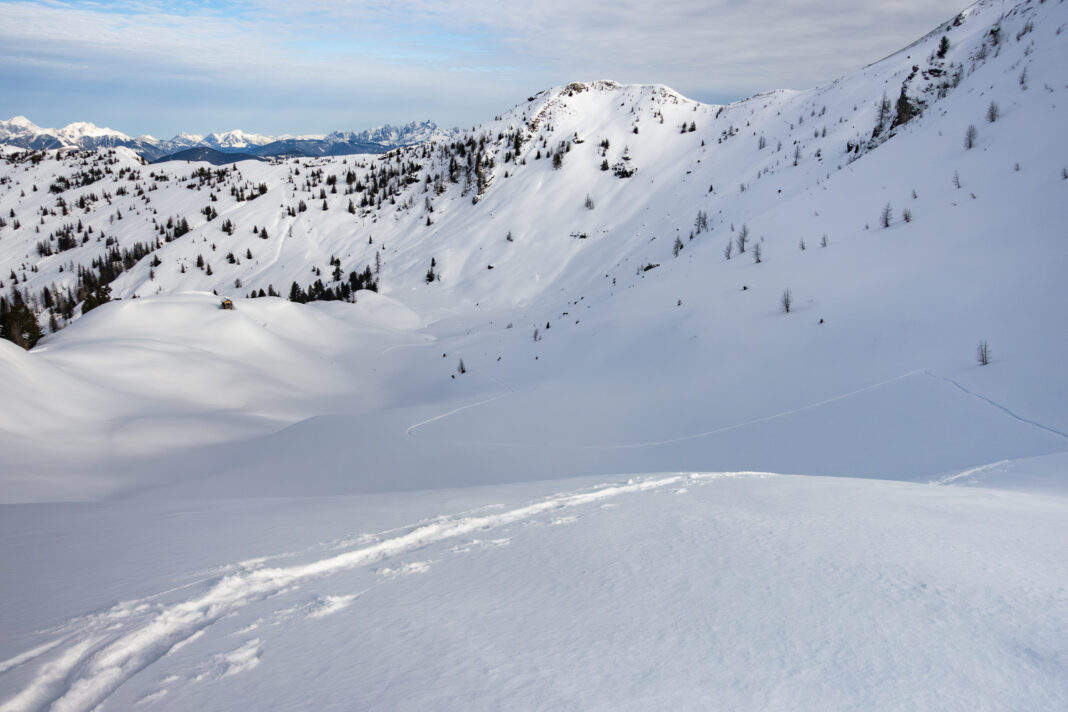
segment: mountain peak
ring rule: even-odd
[[[17,127],[29,129],[40,129],[36,125],[26,117],[21,115],[17,115],[6,121],[0,121],[0,125],[6,125],[12,127]]]
[[[69,140],[76,140],[82,137],[112,137],[124,139],[129,139],[129,137],[118,131],[104,127],[100,127],[90,122],[73,122],[54,132],[58,135]]]
[[[228,131],[211,133],[203,138],[202,142],[210,146],[218,148],[240,148],[263,145],[277,140],[275,137],[249,133],[239,129],[235,129]]]

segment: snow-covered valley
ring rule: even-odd
[[[544,91],[472,131],[376,155],[234,163],[145,165],[125,147],[86,152],[3,149],[0,166],[0,268],[5,314],[30,313],[43,336],[28,350],[0,341],[0,709],[1063,709],[1068,703],[1068,346],[1068,242],[1068,117],[1064,2],[979,3],[900,52],[816,90],[768,92],[728,106],[698,104],[665,87],[585,81]]]

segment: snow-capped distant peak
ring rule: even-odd
[[[362,150],[385,150],[424,142],[452,135],[452,131],[442,131],[431,121],[413,122],[400,126],[384,125],[363,131],[336,131],[329,134],[310,134],[273,136],[251,133],[238,129],[204,135],[182,132],[169,139],[160,139],[147,134],[134,138],[113,129],[100,127],[90,122],[74,122],[60,129],[44,128],[38,126],[24,116],[18,115],[6,121],[0,121],[0,142],[38,150],[76,147],[91,150],[104,147],[132,146],[150,160],[191,148],[204,147],[226,152],[247,151],[278,142],[291,141],[321,142],[325,146],[335,146],[335,148],[309,148],[313,153],[317,150],[337,151],[336,144],[356,144]]]
[[[110,146],[123,144],[132,141],[130,137],[113,129],[99,127],[89,122],[74,122],[60,129],[44,128],[38,126],[24,116],[16,116],[8,121],[0,121],[0,141],[15,141],[22,147],[45,149],[78,146],[84,148],[93,148],[106,145]]]
[[[432,139],[441,132],[433,121],[426,120],[420,122],[414,121],[402,126],[397,126],[386,124],[359,132],[353,131],[335,131],[327,136],[326,140],[331,141],[357,143],[374,143],[389,147],[400,147],[424,142]]]
[[[24,116],[18,115],[6,121],[0,121],[0,139],[9,138],[19,136],[32,136],[46,131],[35,124]]]
[[[79,138],[86,137],[113,137],[123,139],[129,139],[130,137],[118,131],[103,127],[99,127],[92,123],[88,122],[73,122],[55,132],[59,136],[76,142]]]
[[[4,126],[14,128],[16,127],[28,129],[41,130],[38,126],[24,116],[18,115],[6,121],[0,121],[0,126]]]
[[[247,133],[239,129],[229,131],[218,133],[212,133],[202,139],[202,142],[207,145],[219,148],[238,148],[263,145],[277,140],[273,137],[257,134]]]
[[[320,141],[325,139],[327,135],[325,134],[304,134],[296,135],[287,133],[278,136],[273,139],[278,141],[291,140],[305,140]]]

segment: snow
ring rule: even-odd
[[[62,138],[75,143],[80,139],[86,137],[114,137],[128,140],[130,137],[120,132],[107,128],[99,127],[94,124],[87,122],[74,122],[58,130],[56,134]]]
[[[51,137],[66,146],[73,146],[90,139],[116,139],[122,141],[129,141],[130,137],[120,132],[107,128],[100,127],[88,122],[74,122],[60,129],[43,128],[38,126],[24,116],[16,116],[7,121],[0,121],[0,141],[16,139],[21,140],[30,140],[43,137]]]
[[[434,141],[448,141],[459,134],[459,130],[440,130],[434,122],[428,120],[421,122],[411,122],[403,126],[395,126],[387,124],[359,132],[351,131],[338,131],[328,134],[325,138],[329,141],[364,143],[370,142],[392,147],[398,147]]]
[[[385,125],[362,131],[336,131],[329,134],[314,134],[269,136],[236,129],[224,132],[215,132],[205,135],[182,132],[167,141],[145,134],[134,139],[123,133],[87,122],[74,122],[60,129],[41,128],[22,115],[6,121],[0,120],[0,142],[7,141],[26,147],[35,148],[75,147],[90,150],[106,146],[124,145],[135,147],[151,160],[187,148],[201,146],[226,150],[252,148],[287,139],[321,141],[325,143],[372,142],[387,147],[400,147],[436,140],[449,140],[460,134],[458,130],[441,130],[431,121],[415,122],[402,126]]]
[[[20,563],[22,582],[4,581],[4,596],[23,611],[16,619],[5,608],[3,656],[29,650],[2,679],[16,697],[5,709],[90,709],[106,698],[108,707],[131,708],[145,698],[159,709],[308,708],[495,708],[503,702],[521,708],[760,709],[1056,709],[1068,699],[1063,674],[1068,615],[1063,594],[1068,520],[1065,499],[977,489],[843,479],[724,473],[664,475],[596,484],[564,483],[326,499],[242,500],[225,505],[180,503],[61,505],[65,534],[26,521],[27,511],[2,519],[4,528],[32,538],[43,558]],[[55,625],[56,600],[71,600],[96,612]],[[25,601],[30,581],[56,589],[50,600]],[[91,572],[63,567],[81,555],[99,563]],[[265,561],[232,564],[252,550],[275,555]],[[141,532],[138,542],[121,542],[128,526]],[[24,552],[5,534],[6,551]],[[569,514],[567,526],[548,526]]]
[[[61,295],[106,249],[153,241],[153,254],[128,267],[110,284],[115,301],[74,317],[28,352],[0,339],[0,710],[177,709],[1062,709],[1067,705],[1068,403],[1064,202],[1064,3],[981,4],[900,52],[817,90],[768,92],[725,107],[699,104],[664,86],[589,82],[551,88],[469,133],[441,135],[390,154],[210,166],[184,163],[144,166],[128,148],[0,161],[0,280],[29,294],[48,325],[41,289]],[[250,291],[332,281],[332,257],[346,274],[380,262],[379,292],[358,291],[354,303],[247,298]],[[924,113],[869,143],[880,96],[896,97],[904,81]],[[448,181],[450,158],[465,163],[483,138],[484,186]],[[41,256],[36,243],[81,221],[74,248]],[[364,207],[345,175],[371,181],[397,189]],[[48,186],[96,166],[100,179],[54,193]],[[960,65],[961,83],[938,98],[938,81]],[[723,255],[745,226],[751,239],[744,254]],[[161,226],[182,216],[193,229],[176,238]],[[602,160],[638,169],[629,179],[601,169]],[[267,193],[247,201],[230,193],[264,184]],[[975,363],[980,340],[992,345],[990,365]],[[979,128],[976,148],[962,145],[968,124]],[[952,43],[944,62],[934,54],[943,33]],[[992,99],[1002,110],[996,123],[983,118]]]
[[[246,132],[238,129],[220,133],[212,133],[197,142],[214,147],[236,148],[263,145],[278,140],[274,137]]]

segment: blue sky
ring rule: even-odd
[[[900,48],[964,9],[961,0],[676,0],[657,3],[646,0],[546,0],[520,4],[459,0],[339,2],[334,0],[213,2],[0,0],[0,119],[23,114],[39,125],[58,127],[82,119],[128,133],[169,137],[180,131],[202,133],[240,128],[259,133],[318,133],[431,118],[443,126],[470,126],[501,112],[540,89],[577,80],[610,79],[626,83],[662,83],[703,102],[723,102],[773,88],[806,88],[830,81]]]

